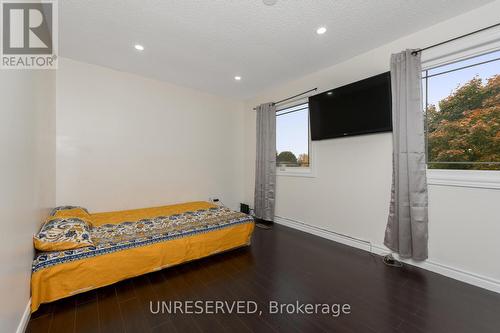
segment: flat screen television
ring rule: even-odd
[[[311,135],[311,140],[318,140],[364,134],[391,131],[392,129],[392,102],[391,91],[390,72],[388,72],[309,97],[309,104]]]

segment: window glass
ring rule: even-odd
[[[426,114],[427,149],[428,167],[438,169],[455,169],[500,170],[500,51],[497,51],[424,71],[422,84],[424,103]]]
[[[309,113],[307,103],[281,110],[276,112],[276,127],[277,167],[282,168],[309,168]]]

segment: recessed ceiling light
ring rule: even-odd
[[[328,93],[327,91],[327,95],[332,95],[333,92],[329,91]]]
[[[234,80],[239,81],[242,79],[241,76],[236,76],[235,75]]]
[[[325,33],[327,31],[326,27],[319,27],[316,31],[316,33],[320,35]]]
[[[134,48],[139,51],[143,51],[144,50],[144,46],[140,45],[141,44],[137,44],[133,46],[135,47]]]

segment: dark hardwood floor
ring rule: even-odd
[[[394,268],[383,265],[381,258],[359,250],[275,224],[272,230],[256,229],[251,246],[149,274],[42,306],[32,317],[26,332],[236,332],[240,333],[253,332],[447,332],[500,332],[500,295],[413,267]],[[249,300],[257,302],[263,314],[216,315],[150,314],[150,300]],[[284,314],[280,315],[267,313],[268,302],[273,300],[281,302],[326,303],[347,303],[351,305],[351,314],[334,317],[330,315]]]

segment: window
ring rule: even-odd
[[[306,103],[282,109],[276,112],[276,132],[277,162],[278,174],[282,174],[307,173],[311,171],[310,152],[309,127],[309,113],[308,104]]]
[[[423,94],[426,117],[426,135],[428,169],[492,170],[500,170],[500,50],[471,58],[429,69],[423,71]]]

